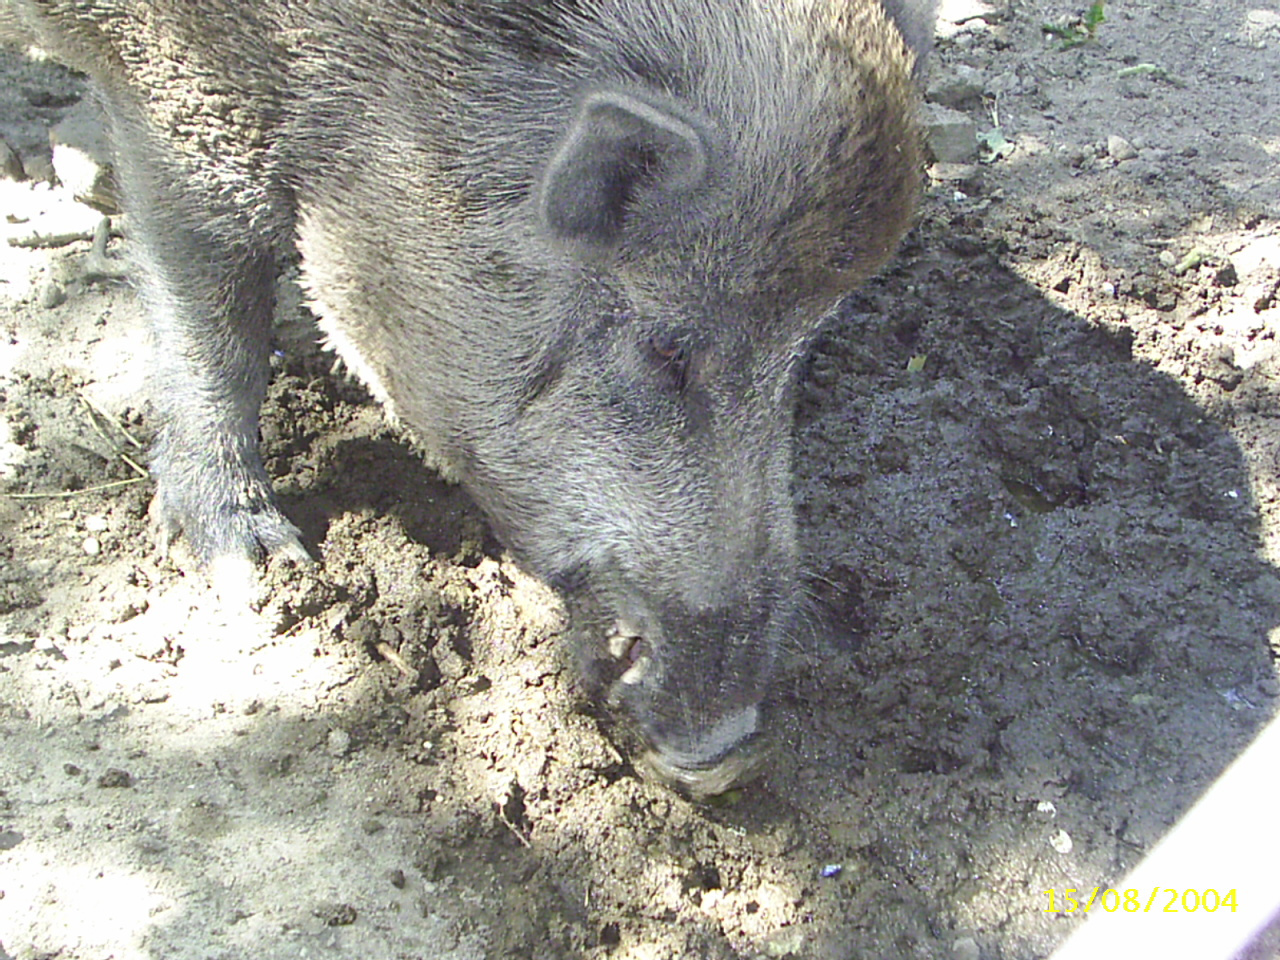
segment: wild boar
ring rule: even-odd
[[[611,693],[648,737],[650,769],[699,795],[724,790],[751,767],[778,643],[793,629],[801,594],[791,489],[793,380],[833,301],[885,263],[912,217],[922,175],[914,72],[932,32],[932,0],[205,0],[10,0],[8,10],[50,53],[89,75],[111,121],[142,294],[154,321],[155,514],[166,542],[181,533],[205,564],[248,563],[269,554],[306,557],[298,532],[276,505],[257,447],[278,263],[300,255],[305,288],[330,344],[445,472],[468,488],[518,562],[562,591],[579,641],[606,649],[619,665]]]

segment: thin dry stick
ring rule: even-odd
[[[126,279],[130,276],[130,269],[126,264],[108,255],[106,249],[109,239],[112,234],[110,217],[104,217],[99,223],[94,233],[92,247],[82,266],[84,279],[88,281]]]
[[[66,246],[77,241],[92,241],[95,233],[91,231],[73,231],[64,233],[52,234],[45,234],[35,233],[22,237],[12,237],[8,239],[8,245],[16,248],[38,249],[55,248]]]
[[[28,493],[7,493],[6,496],[11,499],[22,500],[51,499],[66,499],[88,494],[135,484],[143,482],[147,477],[139,476],[95,485],[78,490]]]
[[[417,680],[418,674],[390,644],[384,641],[380,641],[375,646],[376,651],[400,671],[406,678]]]
[[[78,490],[24,493],[6,493],[7,498],[17,500],[68,499],[87,494],[110,490],[139,483],[149,478],[148,471],[119,447],[103,430],[100,420],[114,425],[129,443],[140,449],[143,445],[112,417],[107,414],[80,390],[78,397],[88,410],[90,423],[98,434],[114,453],[136,473],[136,477],[93,485]]]
[[[38,249],[58,248],[82,241],[95,241],[99,233],[105,230],[108,237],[123,237],[122,231],[112,223],[111,218],[105,217],[93,231],[82,230],[48,234],[33,233],[22,237],[12,237],[8,239],[8,245],[16,248]]]
[[[131,435],[117,419],[111,416],[98,405],[82,390],[78,392],[79,398],[89,409],[104,421],[110,424],[128,441],[130,445],[138,449],[142,449],[144,444]]]
[[[506,815],[501,803],[496,804],[501,822],[507,827],[522,845],[527,848],[531,848],[531,843],[510,821]]]
[[[120,452],[118,456],[138,474],[139,479],[145,479],[149,477],[149,473],[146,468],[138,463],[131,457],[127,454]]]
[[[146,478],[150,475],[147,470],[121,449],[103,430],[102,422],[110,423],[131,444],[140,449],[144,445],[135,438],[114,418],[109,415],[81,390],[77,396],[89,410],[91,423],[98,434],[112,449],[117,456],[137,473],[140,478]]]

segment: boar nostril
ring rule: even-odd
[[[608,634],[607,639],[609,652],[614,659],[625,663],[629,666],[618,679],[618,683],[628,685],[640,684],[648,673],[652,663],[643,638],[632,624],[624,620],[618,620]]]
[[[639,628],[627,620],[618,619],[606,635],[607,644],[610,655],[617,660],[626,659],[634,664],[640,656],[639,645],[643,639],[643,635]]]
[[[648,673],[652,663],[651,658],[644,655],[640,655],[635,658],[633,663],[619,678],[618,683],[632,685],[642,682]],[[638,642],[633,649],[633,654],[639,646]]]

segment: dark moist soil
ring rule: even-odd
[[[998,121],[1015,151],[995,164],[937,168],[920,222],[890,269],[844,303],[807,364],[797,419],[797,494],[812,603],[806,626],[788,645],[771,715],[780,745],[762,780],[699,806],[637,776],[624,730],[586,696],[565,655],[557,601],[506,558],[468,497],[430,475],[359,388],[333,373],[294,297],[284,297],[277,370],[263,424],[268,467],[320,564],[270,568],[256,613],[221,606],[183,558],[157,559],[145,518],[152,488],[130,467],[148,436],[143,323],[127,286],[77,280],[87,242],[38,253],[9,247],[0,295],[0,478],[10,494],[60,494],[0,503],[0,958],[618,958],[947,958],[1044,958],[1079,921],[1049,910],[1047,891],[1106,886],[1124,877],[1273,713],[1278,693],[1271,632],[1280,620],[1278,264],[1278,16],[1239,2],[1115,3],[1092,41],[1064,52],[1040,28],[1081,10],[1034,2],[947,8],[931,86],[985,132]],[[39,180],[43,134],[80,95],[77,82],[54,67],[9,55],[0,130]],[[0,181],[9,237],[41,232],[39,211],[73,208],[67,189]],[[1275,956],[1274,931],[1241,956]]]

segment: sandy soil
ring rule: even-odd
[[[1276,710],[1280,564],[1280,13],[1264,0],[1139,0],[1111,5],[1093,40],[1065,51],[1041,26],[1082,12],[1068,3],[948,5],[931,86],[984,133],[998,126],[1013,149],[994,163],[938,169],[919,226],[885,275],[846,301],[814,354],[802,390],[796,482],[816,626],[788,651],[773,711],[782,746],[764,779],[702,806],[638,778],[613,720],[586,697],[563,656],[556,599],[506,559],[473,504],[425,470],[358,387],[334,376],[287,284],[264,436],[271,472],[321,564],[269,570],[259,611],[221,606],[183,559],[157,559],[145,524],[151,486],[132,466],[148,436],[145,329],[128,285],[85,275],[88,241],[0,251],[0,569],[0,959],[285,958],[939,958],[999,960],[1046,957],[1080,919],[1049,910],[1047,891],[1110,885],[1139,860]],[[0,65],[0,131],[31,177],[0,182],[6,238],[92,230],[100,215],[48,183],[47,132],[80,99],[79,83],[56,67],[9,54]],[[1251,960],[1276,955],[1274,930],[1246,952]]]

